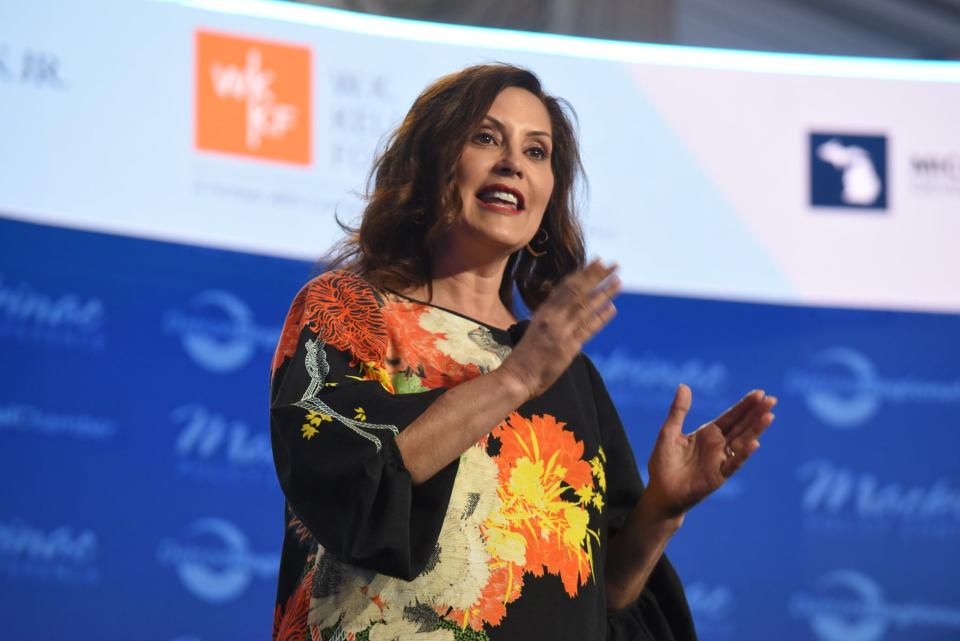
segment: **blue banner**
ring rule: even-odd
[[[267,417],[267,379],[272,351],[289,302],[314,268],[304,262],[0,220],[0,346],[3,356],[0,428],[0,579],[5,638],[22,641],[144,638],[168,641],[268,638],[282,534],[282,498],[274,478]],[[678,382],[688,383],[695,394],[688,430],[713,417],[749,390],[760,387],[780,397],[776,421],[755,458],[715,496],[693,510],[668,550],[685,582],[702,640],[815,639],[826,641],[953,639],[960,635],[960,572],[953,558],[960,542],[959,435],[953,430],[960,403],[960,317],[953,315],[813,308],[625,294],[618,300],[619,318],[587,347],[614,397],[642,468]]]

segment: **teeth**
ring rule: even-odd
[[[486,192],[484,196],[488,198],[494,198],[502,201],[510,203],[517,207],[519,202],[517,197],[513,194],[508,192],[500,191]]]

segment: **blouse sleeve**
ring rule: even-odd
[[[664,554],[653,571],[642,593],[634,603],[620,610],[608,612],[608,641],[696,641],[696,636],[692,619],[681,582],[668,558]],[[600,427],[602,446],[606,457],[605,470],[607,485],[608,538],[612,539],[620,532],[629,513],[637,503],[643,491],[643,485],[632,449],[618,414],[598,372],[592,362],[584,356],[592,386]]]
[[[329,272],[311,282],[298,294],[289,312],[274,359],[271,381],[271,430],[274,458],[279,481],[289,506],[319,543],[343,562],[410,581],[422,572],[434,553],[459,462],[455,461],[425,482],[414,487],[395,442],[396,435],[419,416],[445,390],[439,389],[419,393],[395,394],[385,364],[387,333],[376,295],[363,279],[344,272]]]

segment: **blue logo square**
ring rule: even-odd
[[[810,177],[810,202],[813,207],[845,208],[863,210],[886,210],[888,197],[887,154],[887,136],[871,136],[812,132],[809,139]]]

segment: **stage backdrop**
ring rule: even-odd
[[[364,180],[377,148],[428,81],[469,64],[497,60],[528,66],[576,108],[590,185],[583,207],[590,252],[620,262],[626,287],[617,320],[588,346],[616,400],[639,460],[644,461],[677,383],[694,388],[691,429],[757,386],[780,396],[777,422],[754,461],[713,499],[694,509],[668,550],[684,579],[703,641],[751,639],[885,641],[960,638],[960,432],[960,251],[960,64],[771,55],[630,44],[400,21],[276,2],[231,1],[86,3],[59,1],[0,5],[0,481],[0,609],[4,639],[215,641],[268,637],[282,530],[282,501],[272,468],[267,417],[267,368],[287,305],[338,232],[333,215],[349,220],[359,212]]]

